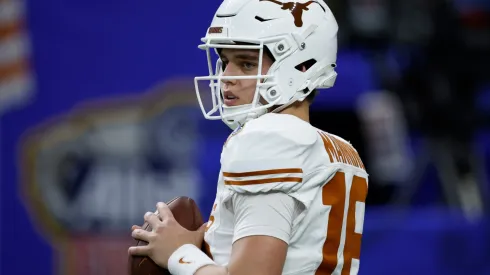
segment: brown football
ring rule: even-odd
[[[193,199],[184,196],[173,199],[167,203],[177,222],[185,228],[194,231],[199,229],[203,224],[203,220],[199,208]],[[159,266],[148,257],[134,256],[129,255],[129,275],[170,275],[171,273],[166,269]],[[151,227],[145,222],[142,227],[147,231],[151,231]],[[149,243],[142,241],[137,241],[136,246],[146,245]]]

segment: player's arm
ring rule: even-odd
[[[265,236],[250,236],[241,239],[233,244],[232,253],[229,265],[226,267],[211,265],[205,266],[199,269],[195,274],[198,275],[246,275],[250,274],[265,275],[277,275],[282,274],[282,270],[284,265],[288,245],[284,242],[273,237]]]
[[[229,203],[226,204],[235,215],[235,225],[231,257],[227,267],[206,266],[198,270],[196,274],[200,275],[213,274],[229,274],[233,275],[250,274],[266,275],[282,274],[283,267],[285,262],[288,246],[292,233],[292,229],[295,218],[301,213],[302,209],[301,204],[289,195],[279,192],[274,193],[254,194],[234,194]]]

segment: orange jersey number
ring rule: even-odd
[[[351,179],[346,179],[346,173],[339,171],[334,176],[323,188],[322,193],[322,199],[323,205],[330,206],[327,233],[327,237],[323,249],[323,260],[316,274],[319,275],[337,273],[335,274],[349,275],[354,265],[357,270],[360,257],[362,232],[365,202],[368,190],[368,184],[366,178],[353,175]],[[325,144],[325,148],[332,162],[342,162],[359,168],[364,170],[364,166],[357,153],[351,146],[346,144],[327,134],[321,133]],[[352,265],[353,259],[356,259],[356,264]]]
[[[362,235],[355,230],[356,222],[356,218],[363,219],[363,216],[356,217],[356,208],[357,202],[364,203],[367,193],[367,182],[365,178],[354,176],[352,180],[348,204],[347,214],[344,228],[344,215],[346,192],[345,174],[339,171],[323,188],[322,198],[323,204],[331,206],[327,231],[327,237],[323,249],[323,260],[316,274],[320,275],[333,273],[341,259],[343,259],[341,275],[349,275],[353,258],[359,260],[360,256],[361,242]],[[341,248],[342,232],[345,229],[345,240]],[[339,249],[342,253],[339,254]]]

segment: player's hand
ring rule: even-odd
[[[134,246],[129,248],[129,254],[137,256],[148,256],[157,264],[162,267],[167,268],[168,260],[174,251],[184,244],[193,244],[199,247],[201,246],[204,236],[205,223],[198,231],[190,231],[182,227],[175,219],[169,208],[165,203],[159,202],[157,205],[158,214],[147,212],[144,217],[144,220],[149,223],[152,229],[151,233],[138,226],[132,226],[132,237],[149,243],[145,246]]]

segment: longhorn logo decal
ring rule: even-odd
[[[294,18],[294,22],[297,27],[302,27],[303,25],[302,14],[303,16],[303,11],[309,11],[308,6],[313,3],[315,3],[320,4],[316,1],[309,1],[305,3],[291,2],[282,3],[282,2],[275,0],[258,0],[261,1],[268,1],[282,6],[281,9],[284,10],[289,10],[293,16]]]

